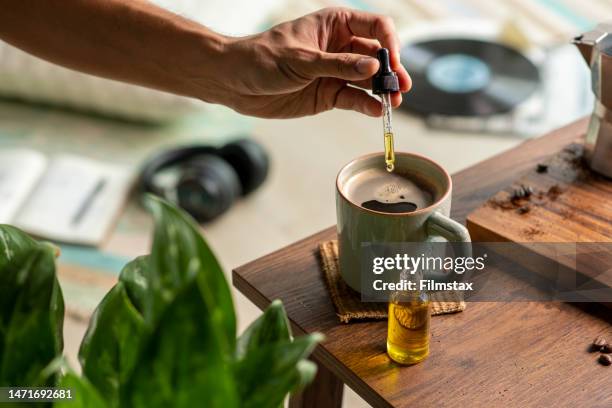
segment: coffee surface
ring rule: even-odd
[[[343,190],[349,200],[365,208],[376,211],[390,213],[404,213],[427,207],[433,203],[433,198],[431,192],[406,175],[397,172],[389,173],[383,168],[373,168],[364,170],[352,176],[345,185]]]
[[[363,207],[372,210],[381,212],[394,213],[399,213],[412,212],[417,209],[417,205],[412,202],[406,202],[386,203],[380,202],[376,200],[371,200],[365,202],[360,205]]]

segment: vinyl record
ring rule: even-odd
[[[433,114],[456,116],[484,116],[507,112],[529,97],[539,87],[539,73],[537,67],[529,60],[517,51],[501,44],[473,39],[437,39],[412,44],[403,48],[401,52],[402,62],[411,76],[413,84],[411,91],[403,97],[402,107],[424,115]]]

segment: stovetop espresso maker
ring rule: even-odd
[[[573,42],[579,49],[591,71],[592,89],[596,98],[594,110],[588,128],[585,143],[585,157],[591,169],[608,177],[612,177],[612,23],[604,23],[599,25],[593,30],[576,37]]]

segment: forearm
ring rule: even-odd
[[[392,69],[397,72],[402,93],[410,89],[410,78],[399,62],[399,45],[392,21],[389,17],[343,8],[328,8],[276,26],[260,34],[239,38],[225,37],[143,0],[5,0],[0,3],[0,38],[28,52],[58,64],[95,75],[132,83],[225,105],[243,114],[272,118],[296,117],[314,114],[334,108],[351,109],[373,116],[381,116],[381,103],[365,91],[347,84],[368,89],[379,62],[373,58],[381,46],[390,49]],[[393,93],[392,106],[401,104],[400,93]]]
[[[218,68],[226,39],[202,26],[153,5],[145,1],[104,0],[10,0],[0,4],[0,38],[30,53],[55,63],[77,70],[104,77],[128,82],[188,96],[196,97],[213,102],[205,90],[208,86],[215,89],[214,74]],[[194,86],[194,76],[199,86]]]

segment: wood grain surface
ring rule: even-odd
[[[386,321],[341,324],[336,316],[320,271],[317,250],[318,243],[335,237],[336,228],[332,227],[280,250],[233,270],[233,284],[260,308],[264,308],[274,299],[282,299],[296,334],[319,331],[326,335],[326,341],[314,351],[314,358],[374,407],[464,407],[468,406],[523,407],[612,407],[610,368],[597,365],[596,356],[586,351],[591,340],[598,335],[612,336],[610,312],[599,305],[525,302],[507,303],[485,302],[468,304],[467,310],[458,314],[432,318],[431,356],[420,364],[405,367],[395,364],[387,357],[385,349]],[[463,171],[453,177],[453,217],[464,223],[467,215],[489,197],[540,161],[561,149],[585,130],[587,122],[582,120],[544,137],[526,142],[518,147]],[[507,283],[509,290],[522,284],[508,279]]]
[[[584,158],[582,139],[577,139],[549,158],[539,163],[540,167],[534,166],[525,174],[508,185],[467,216],[467,226],[474,242],[513,242],[522,244],[523,254],[518,261],[533,272],[545,277],[552,271],[550,279],[559,280],[562,273],[569,282],[581,281],[584,289],[596,287],[612,288],[612,252],[609,248],[612,244],[612,181],[589,170]],[[558,248],[553,245],[535,243],[590,243],[566,248],[571,252],[569,257],[558,256]],[[546,268],[538,267],[546,261],[557,262],[563,267],[558,269],[554,266]],[[532,194],[525,197],[516,196],[527,187]],[[589,290],[580,291],[588,296]]]
[[[527,242],[612,242],[612,181],[589,170],[583,159],[583,147],[579,139],[542,162],[540,172],[535,165],[528,172],[505,187],[470,214],[467,219],[467,224],[474,240],[491,242],[496,241]],[[522,198],[513,195],[523,187],[528,187],[533,191],[530,196]]]

